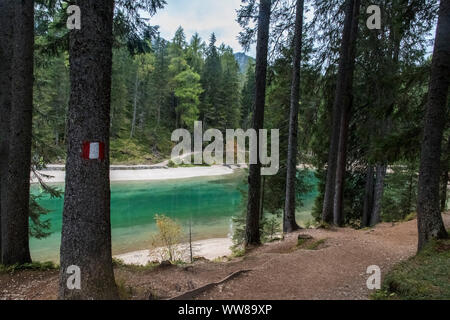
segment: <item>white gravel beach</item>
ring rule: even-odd
[[[120,168],[111,169],[110,178],[112,182],[137,181],[169,180],[176,179],[183,179],[197,177],[218,176],[232,174],[234,168],[226,166],[214,165],[216,166],[205,167],[207,166],[191,167],[167,168],[132,169]],[[46,183],[63,183],[65,180],[65,172],[62,167],[52,169],[50,168],[46,170],[37,172],[42,175],[42,180]],[[36,183],[39,181],[34,174],[31,174],[31,183]]]
[[[231,239],[227,238],[216,238],[214,239],[210,239],[195,241],[192,242],[193,252],[193,257],[202,257],[211,260],[224,256],[228,256],[232,253],[230,248],[233,244]],[[137,251],[114,256],[114,258],[121,260],[126,264],[137,265],[146,265],[150,262],[158,261],[160,262],[165,260],[164,255],[161,248],[153,248],[155,249]],[[189,244],[185,243],[177,246],[177,250],[180,254],[179,258],[184,261],[189,261],[190,255]]]

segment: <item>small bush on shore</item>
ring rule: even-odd
[[[156,224],[158,229],[158,233],[153,237],[152,242],[153,247],[161,247],[160,253],[162,260],[167,260],[171,262],[175,262],[181,260],[182,254],[181,249],[178,247],[181,242],[183,234],[182,231],[182,226],[176,221],[164,215],[155,215]]]
[[[234,258],[244,257],[246,253],[246,251],[244,247],[240,246],[233,246],[232,249],[232,253],[231,257]]]

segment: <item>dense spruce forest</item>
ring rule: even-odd
[[[238,128],[248,122],[251,111],[244,108],[252,100],[253,70],[253,59],[243,54],[239,65],[232,50],[224,44],[218,45],[214,33],[206,42],[196,34],[188,41],[181,26],[172,38],[169,42],[157,35],[140,38],[139,46],[130,48],[124,40],[119,38],[113,50],[113,59],[111,101],[111,159],[113,163],[121,163],[152,164],[170,157],[172,143],[170,139],[172,131],[178,128],[187,128],[193,131],[194,121],[203,121],[210,128]],[[48,163],[64,162],[67,137],[65,122],[70,92],[68,52],[62,51],[53,56],[43,53],[35,57],[37,66],[34,96],[36,101],[34,123],[34,133],[39,139],[39,143],[50,148],[52,152],[43,152],[44,161]],[[45,41],[44,35],[36,41]]]
[[[164,39],[152,22],[139,17],[142,10],[152,15],[171,2],[160,0],[131,1],[127,0],[83,1],[32,0],[14,1],[0,0],[1,230],[1,264],[10,265],[32,262],[28,247],[29,236],[46,237],[49,226],[45,216],[50,212],[39,205],[35,195],[30,194],[29,171],[36,172],[51,164],[66,164],[65,193],[40,181],[44,191],[55,197],[64,197],[64,206],[61,251],[61,271],[76,264],[83,269],[82,290],[74,291],[66,288],[67,273],[60,271],[60,297],[64,299],[114,299],[118,297],[112,267],[111,252],[109,164],[155,164],[169,158],[173,145],[171,134],[177,127],[193,131],[195,121],[202,121],[205,129],[280,129],[280,171],[274,176],[261,177],[261,163],[251,164],[246,172],[243,216],[236,218],[236,239],[248,248],[262,243],[270,217],[282,217],[282,231],[288,234],[299,229],[295,216],[306,194],[314,187],[319,191],[311,214],[320,226],[364,228],[383,222],[404,221],[418,216],[419,250],[433,239],[448,237],[440,214],[448,210],[448,188],[450,164],[450,102],[448,98],[450,78],[450,2],[446,0],[375,0],[381,11],[380,28],[370,28],[368,9],[374,0],[243,0],[236,18],[242,29],[238,39],[245,50],[256,44],[256,58],[235,51],[225,43],[218,43],[214,32],[206,40],[195,34],[188,40],[181,25],[171,39]],[[83,141],[97,139],[105,143],[105,160],[93,163],[80,160],[80,146]],[[83,19],[81,30],[69,30],[66,25],[68,4],[79,5]],[[312,171],[318,186],[310,185]]]

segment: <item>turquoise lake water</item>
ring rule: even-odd
[[[241,193],[243,177],[242,172],[227,176],[194,178],[175,180],[139,182],[111,183],[111,217],[113,254],[117,254],[149,248],[152,236],[156,231],[154,214],[164,214],[175,219],[187,230],[190,219],[192,223],[192,231],[194,240],[231,236],[232,230],[232,216],[239,214],[242,210],[242,202]],[[44,196],[39,202],[44,207],[53,211],[48,216],[51,222],[51,235],[43,240],[31,239],[30,244],[31,253],[34,260],[39,261],[59,261],[59,251],[62,221],[63,199],[52,199]],[[304,206],[298,213],[298,218],[302,220],[309,219],[309,212],[313,204],[315,193],[313,192],[307,198]],[[39,186],[33,185],[32,192],[36,194],[40,192]],[[63,188],[62,184],[57,187]]]

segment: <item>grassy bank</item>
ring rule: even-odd
[[[2,265],[0,263],[0,274],[7,274],[7,273],[11,274],[22,271],[42,271],[55,270],[59,269],[59,265],[57,265],[52,262],[33,262],[28,264],[20,265],[15,264],[17,265],[8,266]]]
[[[372,296],[373,299],[408,300],[445,300],[450,299],[450,239],[431,242],[422,252],[406,261],[400,263],[392,270],[387,274],[383,282],[382,289]]]

